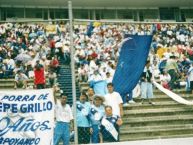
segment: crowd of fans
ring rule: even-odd
[[[142,35],[154,34],[153,42],[151,46],[152,48],[149,57],[151,64],[152,69],[156,71],[156,75],[159,75],[164,70],[163,65],[161,66],[162,68],[158,68],[160,70],[156,70],[157,68],[163,60],[169,60],[171,56],[175,57],[178,64],[179,71],[186,74],[192,60],[193,62],[193,32],[192,34],[193,25],[191,24],[182,25],[172,24],[136,25],[126,24],[124,25],[102,25],[98,27],[93,28],[91,36],[85,35],[87,33],[87,29],[82,26],[77,26],[75,36],[75,49],[76,47],[75,58],[76,62],[80,65],[79,69],[78,69],[80,81],[85,81],[105,79],[108,78],[107,81],[110,81],[109,76],[113,77],[115,70],[116,65],[119,54],[119,50],[120,46],[125,34]],[[160,50],[163,50],[163,48],[167,48],[167,51],[160,53]]]
[[[179,89],[182,86],[186,85],[187,91],[192,91],[192,85],[190,85],[192,80],[192,75],[191,64],[193,61],[193,25],[191,24],[129,24],[107,25],[103,24],[90,28],[91,26],[87,29],[81,25],[75,27],[75,35],[74,33],[75,42],[74,42],[76,51],[75,54],[75,58],[78,68],[79,81],[89,82],[91,84],[93,81],[96,82],[104,79],[107,83],[112,82],[116,67],[117,62],[119,55],[119,49],[124,38],[125,34],[140,35],[147,35],[152,34],[154,35],[149,56],[150,64],[149,68],[152,74],[153,74],[152,79],[159,80],[164,87],[171,90]],[[88,32],[91,28],[91,33]]]
[[[193,24],[187,24],[105,24],[96,23],[87,25],[74,25],[74,34],[75,60],[78,71],[78,78],[79,82],[88,82],[107,81],[108,92],[104,97],[96,95],[92,88],[88,88],[88,92],[81,94],[80,101],[77,101],[77,115],[79,143],[88,143],[90,142],[97,143],[102,141],[107,142],[118,141],[119,136],[119,127],[122,123],[121,117],[123,114],[122,105],[123,101],[119,94],[113,90],[113,86],[112,82],[116,67],[119,55],[120,47],[124,38],[125,34],[140,35],[145,35],[154,34],[148,60],[141,78],[141,88],[143,93],[143,85],[150,85],[148,96],[142,95],[142,99],[152,98],[153,94],[151,84],[152,79],[159,80],[164,88],[172,90],[179,89],[182,85],[186,84],[187,90],[193,90]],[[52,25],[55,31],[51,31],[46,24],[30,24],[8,23],[0,24],[0,79],[15,78],[15,83],[14,88],[22,87],[26,88],[30,87],[28,83],[30,79],[34,79],[34,86],[30,86],[39,89],[45,88],[47,86],[52,87],[56,84],[57,77],[60,73],[60,67],[59,60],[63,60],[66,64],[70,64],[70,49],[69,51],[70,40],[68,28],[68,24],[58,24]],[[66,95],[62,94],[60,102],[56,102],[56,112],[58,111],[56,118],[57,123],[55,129],[57,133],[54,138],[55,144],[58,144],[59,140],[64,135],[65,141],[70,139],[67,133],[61,132],[61,126],[66,128],[64,130],[69,130],[69,124],[62,126],[61,122],[69,122],[73,119],[72,114],[69,114],[70,110],[69,106],[65,106],[66,102]],[[115,128],[115,134],[108,133],[108,129],[104,126],[106,121],[111,123],[110,126],[111,129]],[[64,104],[67,114],[62,116],[61,108]],[[109,138],[104,138],[107,133]],[[149,100],[150,105],[154,103]],[[103,107],[103,102],[107,106]]]
[[[47,33],[44,25],[32,24],[7,23],[6,23],[4,24],[0,24],[0,79],[15,78],[15,84],[14,88],[22,87],[25,88],[29,87],[41,89],[41,88],[45,88],[46,82],[46,78],[49,78],[47,83],[51,88],[55,84],[57,76],[59,73],[60,68],[59,67],[59,60],[58,60],[61,56],[61,50],[59,46],[56,51],[55,46],[56,41],[59,41],[59,36],[55,35],[50,35]],[[28,83],[30,79],[34,79],[34,85],[30,86]]]
[[[78,68],[78,78],[80,82],[90,82],[104,80],[108,83],[112,82],[116,67],[117,62],[119,55],[119,49],[124,38],[125,34],[140,35],[145,35],[154,34],[153,40],[151,46],[151,51],[149,55],[150,65],[151,70],[154,74],[154,78],[160,78],[162,83],[166,88],[171,89],[179,88],[181,80],[188,82],[192,81],[189,69],[193,60],[193,24],[112,24],[89,23],[89,25],[74,25],[74,36],[75,58],[74,58]],[[50,78],[48,84],[52,87],[56,81],[57,76],[60,70],[59,64],[59,60],[63,59],[68,65],[70,61],[70,52],[69,48],[70,40],[68,29],[68,23],[64,24],[58,24],[52,25],[56,32],[51,32],[48,24],[31,24],[9,23],[0,24],[0,79],[15,77],[15,87],[20,86],[18,81],[20,81],[24,88],[28,87],[26,79],[34,78],[34,83],[36,88],[44,88],[46,83],[46,78]],[[176,67],[170,66],[172,58],[176,63]],[[18,75],[19,73],[23,73],[23,75]],[[165,74],[168,76],[166,80]],[[176,71],[170,71],[174,69]]]

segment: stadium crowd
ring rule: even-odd
[[[89,82],[91,81],[106,80],[108,83],[111,82],[114,75],[119,54],[119,49],[125,34],[140,35],[145,35],[154,34],[154,36],[151,47],[152,47],[149,57],[152,69],[155,73],[156,77],[162,74],[166,64],[162,61],[169,61],[170,56],[175,57],[178,67],[178,72],[184,75],[184,77],[188,75],[188,70],[193,59],[193,31],[192,33],[193,25],[191,24],[121,24],[111,25],[96,23],[95,24],[83,25],[74,25],[74,36],[75,60],[78,67],[79,81]],[[55,79],[56,74],[52,74],[53,70],[57,74],[59,74],[59,64],[58,59],[65,59],[69,64],[69,46],[70,42],[69,39],[68,24],[62,25],[55,24],[56,33],[50,33],[45,24],[30,24],[8,23],[0,24],[0,59],[1,63],[0,70],[0,78],[6,78],[13,77],[20,70],[29,78],[33,78],[35,75],[33,71],[36,65],[40,63],[44,69],[45,75]],[[43,78],[40,84],[44,83]]]
[[[119,54],[119,49],[124,38],[125,34],[140,35],[147,35],[152,34],[154,35],[153,40],[151,46],[151,50],[149,54],[149,58],[150,64],[149,69],[153,77],[148,81],[150,82],[154,79],[159,80],[164,87],[171,90],[178,89],[182,86],[186,84],[187,91],[192,91],[192,69],[191,65],[193,60],[193,32],[192,34],[193,24],[136,24],[105,25],[96,24],[96,26],[90,25],[86,28],[81,25],[75,27],[75,46],[76,50],[75,55],[75,59],[78,66],[79,81],[89,82],[91,86],[93,82],[104,80],[108,83],[112,81],[114,75]],[[131,98],[131,102],[133,102]]]
[[[151,45],[151,49],[147,63],[141,78],[142,98],[147,99],[147,96],[143,96],[143,86],[148,84],[150,89],[149,97],[153,97],[151,84],[153,79],[159,80],[164,87],[171,90],[178,89],[185,83],[188,91],[193,91],[193,24],[105,24],[95,23],[87,25],[80,25],[78,24],[74,26],[74,34],[75,60],[78,71],[78,78],[80,82],[89,82],[106,81],[108,90],[105,96],[98,96],[91,87],[87,92],[83,92],[80,96],[80,101],[77,101],[77,117],[79,137],[79,143],[90,143],[90,137],[93,143],[114,141],[118,141],[119,127],[122,123],[121,116],[123,115],[122,104],[128,101],[133,102],[132,97],[128,100],[122,99],[120,95],[114,91],[112,82],[116,67],[119,55],[119,49],[126,34],[139,35],[145,35],[154,34],[153,40]],[[15,78],[15,89],[19,87],[28,88],[28,79],[34,79],[34,84],[35,88],[40,89],[45,88],[47,77],[49,87],[53,87],[60,72],[59,60],[64,60],[66,64],[70,63],[69,57],[70,55],[69,44],[70,46],[70,40],[68,28],[68,23],[63,25],[59,24],[51,25],[55,28],[53,32],[44,24],[31,24],[9,23],[0,24],[0,79],[5,78]],[[65,125],[61,127],[61,122],[69,122],[73,118],[71,114],[61,116],[61,105],[66,104],[66,95],[61,94],[62,101],[56,103],[56,119],[57,123],[55,129],[57,133],[54,137],[55,144],[57,144],[60,138],[69,139],[68,133],[61,131],[62,127],[69,130],[69,124]],[[111,122],[111,129],[115,127],[115,134],[109,134],[107,139],[103,134],[108,134],[108,130],[105,126],[106,120]],[[70,110],[69,106],[65,106],[66,113]],[[99,125],[102,130],[102,139],[100,134]],[[92,123],[92,128],[90,131],[90,120]],[[149,100],[150,105],[154,103]],[[102,106],[103,102],[107,107]],[[106,118],[102,121],[105,116]]]
[[[31,25],[15,23],[16,24],[10,23],[0,24],[0,63],[1,61],[0,68],[0,79],[5,78],[11,78],[15,77],[15,88],[23,86],[23,88],[29,87],[27,83],[29,79],[34,79],[34,84],[35,88],[45,88],[46,80],[46,75],[49,82],[49,86],[53,86],[59,73],[59,67],[58,54],[52,51],[53,48],[54,36],[46,36],[46,33],[44,27],[40,25]]]

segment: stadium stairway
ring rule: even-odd
[[[193,106],[189,106],[177,103],[163,93],[158,90],[154,89],[154,94],[155,98],[153,100],[155,103],[155,105],[151,105],[147,103],[145,104],[141,104],[141,99],[136,99],[137,104],[130,104],[129,106],[125,107],[124,108],[124,115],[125,113],[123,120],[124,124],[121,128],[121,135],[120,137],[121,141],[136,140],[151,139],[170,138],[193,137],[193,118],[192,114],[193,110]],[[193,95],[189,94],[186,94],[185,90],[181,89],[183,90],[178,90],[177,94],[188,100],[193,100]]]
[[[123,141],[145,140],[150,139],[173,138],[193,137],[193,106],[189,106],[180,104],[176,102],[157,89],[154,89],[154,96],[153,102],[155,102],[155,105],[148,104],[147,101],[145,104],[141,104],[141,100],[142,99],[138,98],[135,99],[136,103],[134,104],[129,104],[128,106],[124,107],[124,111],[123,124],[120,129],[120,140]],[[175,92],[184,98],[188,100],[193,100],[193,95],[189,94],[186,94],[185,90],[183,89],[182,89]],[[80,85],[82,89],[84,89],[88,88],[88,84],[86,83],[81,83]]]
[[[58,77],[58,81],[60,89],[64,92],[63,93],[67,94],[68,98],[68,102],[71,106],[73,101],[72,94],[72,80],[71,69],[70,65],[66,65],[66,64],[64,65],[60,65],[60,75]],[[76,84],[76,98],[79,98],[80,94],[79,86],[77,82]],[[65,63],[62,63],[60,60],[60,64],[63,64]]]

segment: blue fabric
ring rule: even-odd
[[[91,107],[89,102],[85,102],[84,104],[79,101],[77,101],[77,115],[76,113],[77,121],[77,126],[80,127],[90,127],[90,119],[89,121],[88,117],[90,111],[90,107]],[[84,111],[86,114],[83,114],[83,109]]]
[[[87,36],[89,36],[89,38],[92,34],[93,28],[94,30],[93,23],[91,21],[89,25],[87,28]]]
[[[159,70],[162,74],[164,69],[165,69],[167,61],[166,60],[162,60],[164,61],[161,61],[158,67],[159,67]]]
[[[105,114],[105,109],[103,105],[102,105],[98,107],[97,107],[94,105],[91,106],[90,114],[91,124],[94,125],[99,125],[100,124],[101,117],[102,118]],[[97,112],[99,115],[100,120],[99,118],[99,120],[96,120],[95,115]]]
[[[62,122],[58,122],[57,121],[56,126],[54,130],[54,145],[58,145],[60,140],[61,138],[63,142],[63,145],[69,145],[70,135],[70,127],[69,123]]]
[[[100,143],[99,134],[100,132],[99,125],[92,125],[93,132],[91,136],[91,139],[92,143]]]
[[[93,81],[89,83],[93,85],[92,86],[94,90],[95,94],[104,96],[105,95],[108,93],[107,88],[107,82],[102,80],[103,81],[99,81],[93,82]]]
[[[113,80],[114,87],[115,91],[119,92],[122,97],[127,95],[129,92],[133,92],[132,91],[137,84],[143,71],[148,55],[150,47],[152,40],[152,35],[145,35],[141,36],[137,35],[127,35],[126,38],[127,38],[123,43],[121,49],[120,55],[115,73]]]

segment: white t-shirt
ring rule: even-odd
[[[113,115],[117,115],[120,116],[120,110],[119,106],[122,102],[123,104],[123,101],[119,93],[118,92],[114,92],[110,94],[108,92],[108,94],[104,96],[105,100],[105,103],[103,104],[111,106],[113,111]]]
[[[12,70],[13,69],[15,68],[15,61],[12,59],[11,58],[8,62],[8,64]]]
[[[165,82],[163,83],[168,83],[171,79],[171,77],[168,73],[167,75],[160,75],[160,81]]]
[[[103,80],[102,76],[99,74],[94,75],[96,74],[91,75],[91,77],[89,79],[89,81],[99,81]]]
[[[73,118],[72,110],[71,109],[69,105],[67,104],[64,106],[63,107],[60,101],[61,100],[57,100],[55,107],[55,113],[56,121],[67,122],[69,123]]]

